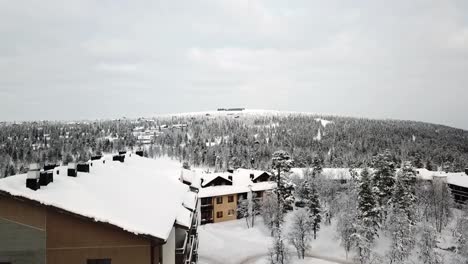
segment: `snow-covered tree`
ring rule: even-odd
[[[397,206],[393,206],[389,214],[388,221],[388,230],[390,234],[391,242],[390,250],[387,255],[390,264],[400,264],[405,263],[414,247],[415,243],[415,228],[404,209]]]
[[[461,259],[463,259],[467,260],[464,264],[468,263],[468,213],[468,212],[465,207],[465,212],[458,218],[454,232],[454,236],[456,240],[457,244],[457,249],[456,251]]]
[[[248,199],[241,198],[240,200],[239,198],[237,209],[237,215],[245,219],[246,221],[247,228],[249,228],[251,227],[250,222],[251,217],[249,207],[249,203]]]
[[[415,225],[415,206],[416,202],[415,191],[416,176],[416,172],[410,162],[404,162],[401,169],[398,173],[398,176],[395,184],[394,191],[389,203],[393,207],[397,207],[402,210],[406,213],[411,224]]]
[[[437,248],[436,234],[436,230],[430,225],[425,222],[421,228],[421,235],[420,239],[417,244],[418,246],[418,258],[422,263],[427,264],[442,264],[443,260],[440,254],[435,251],[436,246]]]
[[[415,172],[410,162],[405,162],[402,167],[398,175],[395,185],[393,194],[390,200],[390,209],[387,226],[392,240],[390,250],[387,255],[388,258],[391,264],[396,263],[403,263],[408,259],[415,244],[415,231],[416,231],[414,218],[415,212],[414,206],[415,202],[414,191]]]
[[[357,261],[362,264],[368,264],[371,258],[372,248],[375,238],[377,235],[377,230],[379,226],[378,219],[379,212],[376,200],[372,191],[372,185],[368,169],[364,169],[361,173],[361,176],[358,182],[358,201],[356,222],[354,226],[355,231],[352,237],[358,252]]]
[[[313,178],[309,177],[304,183],[306,192],[304,201],[309,215],[309,219],[311,226],[313,230],[314,238],[315,240],[320,227],[320,223],[322,222],[322,218],[321,213],[322,213],[322,209],[319,198],[318,191]]]
[[[276,226],[278,229],[283,220],[284,211],[292,207],[294,203],[293,189],[293,185],[288,177],[288,173],[293,165],[293,161],[288,152],[280,150],[273,153],[272,162],[272,167],[274,178],[277,184],[277,187],[274,192],[278,201],[277,203]]]
[[[440,179],[434,178],[432,183],[433,187],[431,197],[432,218],[436,229],[440,233],[442,230],[448,223],[451,216],[451,208],[453,204],[453,201],[450,189],[447,183],[446,179],[442,178]]]
[[[260,210],[265,224],[270,230],[271,232],[272,237],[275,225],[277,209],[277,201],[276,194],[274,193],[267,193],[263,199],[262,201]]]
[[[283,237],[281,228],[278,228],[274,233],[273,245],[272,246],[269,250],[270,262],[272,264],[284,264],[288,263],[289,257],[289,252],[286,244]]]
[[[357,218],[357,193],[355,179],[357,178],[353,178],[348,184],[346,190],[340,197],[338,205],[341,210],[338,214],[337,219],[337,231],[341,244],[345,250],[346,254],[346,258],[348,258],[348,254],[352,248],[355,242],[352,235],[356,233],[355,225]]]
[[[380,208],[381,222],[385,222],[388,200],[392,197],[392,193],[395,181],[395,172],[396,168],[394,160],[389,150],[384,151],[386,152],[374,156],[372,162],[372,166],[374,170],[373,177],[373,192],[377,199],[377,204]]]
[[[291,228],[288,234],[288,238],[291,244],[296,248],[297,254],[299,259],[304,259],[306,250],[310,249],[311,232],[311,228],[309,220],[309,217],[307,212],[303,210],[298,210],[293,215]]]

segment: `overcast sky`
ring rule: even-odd
[[[84,119],[145,116],[151,114],[211,110],[221,107],[239,107],[310,112],[363,117],[420,120],[468,129],[468,1],[464,0],[323,1],[189,0],[185,1],[91,0],[44,1],[0,0],[0,120],[67,119]]]

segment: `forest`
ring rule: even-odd
[[[67,163],[73,161],[87,161],[92,154],[111,153],[121,150],[143,150],[148,157],[167,156],[183,161],[187,161],[191,166],[212,168],[219,171],[231,168],[244,168],[267,169],[270,165],[272,153],[280,149],[290,152],[296,167],[310,167],[316,158],[322,160],[325,167],[366,167],[373,156],[385,150],[389,150],[397,163],[409,159],[417,169],[424,167],[430,170],[461,171],[468,166],[468,131],[440,125],[411,121],[370,119],[293,113],[271,114],[249,114],[240,112],[236,113],[185,115],[180,114],[146,118],[67,122],[49,121],[11,123],[4,122],[0,123],[0,177],[26,172],[30,163]],[[133,131],[149,131],[151,141],[142,142]]]

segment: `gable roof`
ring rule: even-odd
[[[191,218],[191,211],[183,206],[183,202],[187,195],[192,195],[188,186],[183,184],[179,179],[181,167],[180,163],[166,158],[157,160],[145,158],[135,155],[127,156],[124,163],[117,161],[108,161],[108,156],[104,165],[101,159],[93,161],[90,173],[79,173],[77,178],[66,176],[67,167],[62,166],[54,169],[54,182],[36,191],[26,188],[26,174],[18,175],[0,179],[0,190],[13,196],[22,197],[75,214],[89,218],[97,222],[107,223],[119,227],[128,232],[166,240],[176,222],[188,222]]]
[[[250,177],[251,174],[254,174],[254,178],[260,176],[266,172],[264,171],[244,169],[238,169],[231,173],[206,173],[198,174],[199,180],[203,179],[205,181],[203,185],[208,187],[201,188],[199,192],[199,197],[203,198],[210,197],[233,194],[238,193],[245,193],[251,191],[261,191],[274,189],[276,187],[276,183],[272,182],[262,182],[254,183]],[[211,182],[215,179],[219,177],[229,180],[228,176],[232,176],[232,185],[214,186],[209,186],[209,187],[205,183],[206,181]]]

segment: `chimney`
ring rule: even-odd
[[[233,179],[233,177],[232,176],[228,176],[228,178],[231,182]]]
[[[96,160],[100,160],[102,157],[102,155],[94,155],[96,156],[92,156],[91,159],[92,161]]]
[[[77,167],[76,163],[69,163],[68,166],[67,175],[71,177],[77,177]]]
[[[83,172],[88,173],[90,172],[90,167],[89,163],[78,163],[77,167],[77,171],[79,172]]]
[[[46,171],[52,170],[57,167],[57,164],[45,164],[43,168],[45,172]]]
[[[35,191],[39,189],[40,189],[39,179],[40,177],[39,164],[35,163],[31,164],[30,163],[28,174],[27,172],[26,187]]]
[[[465,174],[468,175],[468,168],[465,168]]]
[[[234,169],[233,168],[229,168],[227,171],[230,173],[233,173],[234,171]]]
[[[53,171],[49,170],[50,171],[41,171],[40,174],[39,182],[40,186],[46,186],[50,183],[53,182]]]
[[[113,161],[119,161],[123,163],[125,159],[125,155],[114,155],[113,157]]]
[[[254,178],[254,174],[252,172],[250,175],[250,179],[253,180]]]
[[[136,151],[135,154],[142,157],[144,156],[144,154],[143,150],[138,150],[140,151]]]
[[[203,185],[204,179],[202,178],[201,177],[200,186],[203,187]]]

